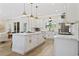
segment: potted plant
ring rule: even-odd
[[[48,28],[50,32],[51,30],[54,31],[55,24],[52,23],[52,20],[49,20],[48,25],[46,25],[46,28]],[[53,30],[52,30],[53,29]]]

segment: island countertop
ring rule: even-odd
[[[38,34],[43,32],[33,32],[29,33],[27,32],[25,33],[15,33],[12,35],[27,35]]]
[[[54,35],[54,39],[67,39],[70,40],[68,39],[78,40],[78,37],[74,35]]]

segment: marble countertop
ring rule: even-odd
[[[25,32],[27,33],[15,33],[12,35],[29,35],[40,34],[42,32],[35,32],[29,33]]]
[[[70,40],[68,39],[78,40],[78,37],[77,37],[73,35],[54,35],[54,39],[67,39]]]

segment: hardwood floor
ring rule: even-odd
[[[25,56],[53,56],[53,41],[54,43],[53,39],[46,39],[46,41],[42,44],[29,52],[24,55]],[[21,55],[11,51],[11,41],[1,44],[3,43],[0,43],[0,56],[23,56]]]

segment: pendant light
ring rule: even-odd
[[[65,4],[64,7],[64,12],[63,12],[61,17],[64,21],[65,24],[68,24],[69,23],[67,19],[67,4]]]
[[[35,19],[38,19],[37,8],[39,7],[37,5],[35,6],[36,10],[36,15]]]
[[[49,22],[52,21],[52,17],[49,17]]]
[[[32,6],[33,8],[33,3],[31,3],[31,13],[30,17],[33,18],[34,17],[32,13],[33,11]]]
[[[67,3],[64,7],[65,10],[63,14],[64,14],[64,22],[66,26],[70,26],[71,25],[67,18],[67,9],[68,11],[67,7]]]
[[[24,5],[24,10],[22,14],[25,15],[27,15],[25,9],[26,5],[25,7],[25,2]]]
[[[50,16],[49,19],[52,19]]]

